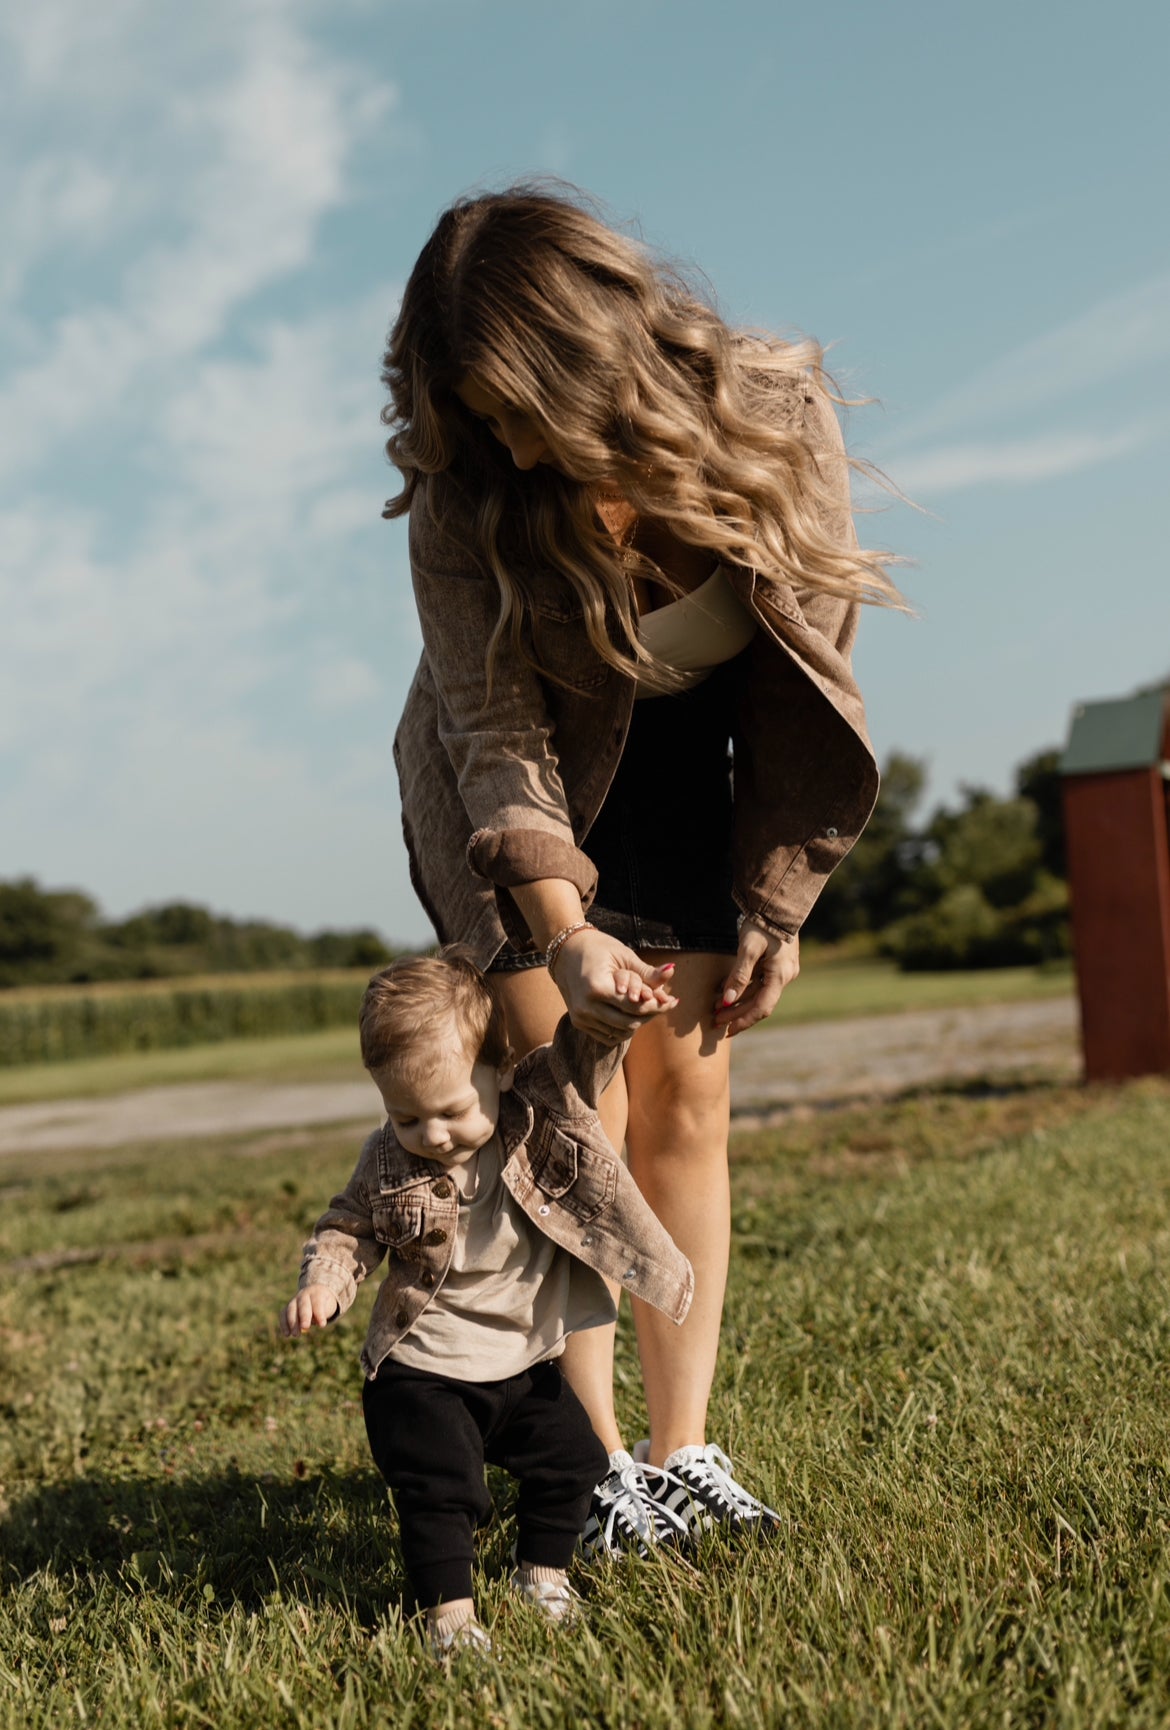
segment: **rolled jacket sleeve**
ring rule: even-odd
[[[506,831],[477,830],[468,842],[468,858],[473,870],[499,887],[510,888],[552,878],[567,880],[577,889],[584,909],[588,910],[596,891],[598,874],[592,863],[580,849],[540,830],[526,828]]]
[[[317,1283],[326,1287],[337,1297],[341,1315],[353,1304],[358,1285],[379,1266],[386,1252],[376,1235],[370,1198],[372,1184],[376,1188],[376,1148],[379,1136],[369,1137],[346,1188],[333,1197],[304,1247],[298,1290]]]

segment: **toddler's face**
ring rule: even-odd
[[[511,1087],[514,1066],[471,1062],[454,1041],[433,1068],[418,1076],[391,1064],[371,1072],[398,1141],[406,1151],[451,1169],[467,1163],[494,1134],[498,1117],[500,1093]]]

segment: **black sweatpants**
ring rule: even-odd
[[[553,1361],[501,1381],[471,1384],[386,1361],[363,1389],[363,1408],[373,1458],[391,1489],[399,1521],[404,1563],[419,1607],[470,1596],[474,1530],[489,1519],[492,1506],[484,1477],[484,1462],[504,1468],[518,1479],[518,1559],[531,1564],[567,1568],[586,1519],[592,1490],[608,1470],[608,1457],[582,1406]]]

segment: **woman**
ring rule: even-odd
[[[413,881],[442,941],[466,941],[496,977],[518,1049],[547,1041],[566,1006],[577,1027],[610,1039],[640,1030],[604,1103],[606,1126],[652,1206],[694,1265],[697,1296],[682,1329],[634,1302],[650,1432],[635,1464],[621,1442],[612,1400],[612,1330],[592,1330],[571,1339],[564,1367],[610,1454],[611,1471],[596,1493],[587,1546],[629,1548],[714,1520],[768,1526],[776,1517],[733,1479],[730,1460],[705,1436],[730,1245],[728,1039],[767,1015],[798,971],[798,931],[825,880],[867,822],[879,781],[849,660],[860,600],[897,600],[877,555],[859,550],[850,519],[847,464],[816,346],[733,332],[680,278],[561,189],[520,187],[459,202],[443,214],[411,273],[386,356],[388,452],[405,483],[385,514],[409,514],[412,571],[425,648],[395,743]]]

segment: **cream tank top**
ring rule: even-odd
[[[698,588],[640,617],[638,628],[639,642],[660,661],[682,676],[666,686],[647,668],[639,672],[636,697],[641,699],[689,689],[704,681],[714,667],[731,659],[747,646],[758,628],[755,620],[736,595],[725,568],[720,564]]]

